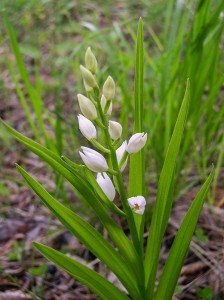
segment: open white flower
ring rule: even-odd
[[[99,185],[103,191],[110,201],[113,201],[115,197],[116,192],[112,181],[106,173],[105,172],[103,173],[98,173],[97,176],[97,180],[96,180]]]
[[[110,137],[114,140],[116,140],[120,138],[122,133],[122,128],[121,124],[115,121],[109,121],[109,131]]]
[[[77,96],[80,108],[81,111],[84,116],[90,120],[93,120],[97,118],[97,111],[95,106],[90,99],[81,94],[78,94]]]
[[[126,151],[130,154],[131,154],[135,153],[139,151],[145,146],[147,139],[147,133],[135,133],[130,139],[126,148]]]
[[[116,154],[118,163],[119,164],[126,150],[127,145],[127,141],[124,141],[120,147],[116,150]],[[128,158],[128,157],[127,158],[124,163],[121,167],[121,173],[125,168],[127,164]]]
[[[82,159],[85,164],[91,171],[96,172],[106,172],[108,169],[108,165],[106,159],[98,152],[92,149],[85,147],[82,146],[81,148],[83,152],[80,151],[79,153]]]
[[[134,197],[128,198],[128,202],[130,207],[131,207],[132,211],[138,214],[142,215],[144,212],[146,204],[146,201],[144,197],[142,196],[138,196]]]
[[[80,113],[78,116],[79,128],[84,137],[85,137],[89,140],[94,139],[96,139],[97,134],[96,129],[96,128],[92,122],[82,115]]]

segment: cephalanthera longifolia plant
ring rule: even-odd
[[[122,291],[95,271],[63,254],[40,243],[34,243],[35,247],[47,258],[79,280],[87,286],[101,298],[112,300],[116,299],[153,300],[167,300],[171,299],[175,289],[180,271],[186,254],[201,210],[213,176],[213,170],[209,176],[194,200],[181,225],[171,248],[162,273],[157,284],[156,279],[161,243],[167,225],[172,205],[173,181],[175,170],[175,166],[186,119],[189,101],[189,81],[169,145],[159,181],[156,201],[146,243],[144,243],[144,228],[146,227],[144,215],[146,204],[144,182],[144,147],[147,142],[147,133],[142,131],[143,117],[143,45],[142,23],[140,19],[137,38],[135,81],[135,100],[134,133],[128,142],[122,139],[122,125],[111,119],[113,100],[115,96],[115,81],[109,76],[100,90],[97,81],[97,60],[89,47],[85,55],[85,66],[80,67],[86,92],[86,95],[78,94],[77,98],[81,112],[78,116],[79,127],[82,134],[90,143],[92,147],[81,147],[80,154],[84,165],[76,164],[65,157],[61,158],[53,152],[21,134],[3,122],[16,139],[44,160],[69,181],[73,185],[80,195],[86,199],[108,233],[111,241],[106,240],[104,236],[75,212],[64,206],[56,200],[35,180],[21,166],[16,167],[29,185],[42,201],[61,222],[64,226],[114,273],[125,288],[126,292]],[[126,220],[131,233],[127,236],[111,215],[111,212]],[[130,164],[129,172],[129,186],[127,190],[121,175],[129,160]],[[115,194],[119,200],[118,207],[114,202]]]

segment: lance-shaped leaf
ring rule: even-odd
[[[134,128],[133,133],[139,133],[143,132],[143,88],[144,66],[144,56],[143,33],[143,25],[141,17],[138,24],[138,29],[136,43],[135,71],[134,94]],[[128,193],[129,197],[137,196],[141,195],[144,196],[144,180],[145,152],[143,148],[142,150],[138,152],[131,155],[130,158],[129,185],[129,189]],[[134,213],[133,215],[138,237],[138,243],[135,247],[140,255],[140,264],[142,269],[141,274],[141,278],[139,287],[142,291],[142,295],[144,296],[144,275],[143,254],[143,243],[144,223],[145,217]]]
[[[17,169],[32,189],[38,196],[42,201],[70,232],[81,242],[97,257],[111,269],[130,293],[132,295],[138,299],[138,293],[136,284],[135,275],[131,268],[130,268],[116,251],[104,238],[97,230],[72,211],[64,206],[53,198],[42,186],[27,173],[24,169],[17,165]]]
[[[142,18],[139,19],[136,46],[135,79],[134,92],[134,96],[135,100],[134,107],[134,129],[133,133],[143,133],[143,88],[144,66],[144,56],[143,33],[143,29]],[[145,150],[143,149],[136,153],[131,155],[130,160],[129,185],[129,197],[138,196],[140,195],[145,196],[144,178],[145,178],[144,172],[145,162]],[[143,244],[144,222],[144,216],[140,216],[134,213],[134,218],[138,234],[139,242],[139,249],[138,249],[143,257]]]
[[[185,217],[179,229],[169,253],[163,272],[161,276],[155,297],[155,300],[171,300],[174,292],[181,269],[193,234],[201,211],[204,203],[205,198],[209,189],[213,177],[214,171],[214,167],[201,189],[197,195]]]
[[[154,210],[147,244],[145,263],[146,286],[147,290],[147,299],[152,299],[153,297],[154,287],[158,264],[160,251],[161,243],[168,221],[172,205],[173,173],[174,175],[175,166],[180,146],[182,136],[187,115],[188,108],[189,102],[189,80],[188,80],[185,94],[183,102],[180,109],[173,133],[171,139],[167,152],[166,156],[159,180],[157,196]]]
[[[37,155],[50,165],[54,169],[67,179],[76,189],[88,202],[105,227],[114,242],[123,255],[127,260],[127,262],[134,271],[139,270],[138,255],[135,250],[130,240],[126,236],[123,231],[114,220],[110,217],[105,208],[102,204],[98,199],[91,186],[75,169],[70,166],[57,155],[55,153],[36,142],[26,137],[17,131],[0,119],[0,121],[15,138],[27,148]]]
[[[102,299],[107,300],[113,300],[115,299],[126,300],[130,299],[127,296],[111,283],[103,277],[96,272],[90,269],[84,265],[57,251],[51,248],[46,246],[39,243],[33,242],[34,246],[49,260],[51,261],[71,275],[77,279],[95,293]]]

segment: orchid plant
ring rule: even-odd
[[[201,210],[213,176],[212,171],[193,202],[182,223],[175,238],[160,278],[157,277],[160,249],[162,241],[169,218],[173,200],[173,187],[176,162],[186,119],[189,101],[189,79],[181,108],[175,125],[159,180],[157,196],[150,225],[149,233],[145,235],[143,230],[148,228],[148,221],[145,217],[145,211],[146,205],[144,173],[145,163],[145,149],[147,145],[147,134],[143,129],[143,36],[142,22],[140,18],[137,37],[135,80],[135,98],[134,131],[128,142],[122,140],[122,125],[113,120],[109,120],[113,107],[113,100],[116,94],[114,81],[111,75],[107,78],[101,90],[97,82],[97,72],[98,66],[96,58],[89,47],[85,54],[85,66],[80,67],[86,95],[78,94],[77,97],[81,113],[77,116],[80,132],[91,143],[91,148],[82,146],[79,153],[84,164],[78,164],[65,157],[60,158],[57,154],[21,134],[2,121],[15,138],[45,161],[69,181],[81,196],[87,200],[89,204],[109,235],[110,242],[99,232],[75,212],[61,204],[21,167],[17,168],[28,184],[42,201],[70,232],[81,242],[112,271],[123,286],[122,290],[94,270],[62,253],[42,244],[34,242],[34,246],[47,258],[86,285],[102,299],[111,300],[125,300],[129,299],[138,300],[171,300],[174,292],[183,263]],[[125,233],[111,213],[115,214],[126,220],[131,235]],[[127,166],[129,160],[129,185],[125,185],[122,173]]]

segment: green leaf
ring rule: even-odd
[[[94,292],[102,299],[109,300],[119,299],[124,300],[128,300],[129,298],[115,286],[103,277],[96,272],[90,269],[84,265],[57,251],[51,248],[46,246],[39,243],[33,242],[34,246],[48,259],[77,279],[83,284],[90,288]]]
[[[184,98],[169,145],[164,163],[159,180],[157,196],[154,210],[147,244],[145,263],[146,286],[147,290],[147,299],[153,299],[153,294],[156,275],[159,258],[161,243],[168,221],[172,205],[172,200],[173,178],[175,167],[185,123],[186,120],[189,102],[189,80],[188,80],[185,94]]]
[[[143,58],[144,54],[143,45],[143,27],[141,18],[140,18],[138,26],[137,40],[136,49],[136,55],[135,78],[135,86],[134,95],[135,99],[134,114],[134,129],[133,133],[138,133],[143,131]],[[131,155],[130,160],[129,184],[129,197],[135,196],[142,195],[144,194],[144,167],[145,163],[144,156],[144,150],[142,150],[137,153]]]
[[[27,173],[24,169],[17,165],[17,168],[20,173],[34,192],[35,192],[42,201],[70,232],[76,236],[78,240],[82,242],[89,250],[112,270],[127,289],[131,294],[138,298],[138,293],[136,285],[136,280],[134,272],[132,270],[119,255],[116,251],[102,236],[97,230],[72,211],[64,206],[58,202],[36,181]]]
[[[133,133],[139,133],[143,132],[143,90],[144,70],[143,66],[144,62],[143,28],[142,19],[139,19],[136,46],[136,54],[135,71],[134,94],[134,99],[135,103],[134,108],[134,129]],[[143,148],[142,150],[137,153],[131,155],[130,158],[129,181],[129,197],[137,196],[140,195],[144,196],[145,192],[145,186],[144,182],[145,174],[145,152]],[[143,245],[144,223],[145,217],[137,214],[133,214],[135,224],[137,231],[138,237],[138,241],[137,250],[140,255],[140,263],[142,268],[141,275],[141,283],[140,290],[144,291],[144,267],[142,263],[143,261]]]
[[[134,95],[135,99],[134,114],[134,133],[139,133],[143,131],[143,78],[144,74],[143,67],[144,52],[143,39],[143,27],[142,20],[140,17],[138,25],[138,29],[136,45],[136,54],[135,77],[135,86]],[[145,160],[144,149],[135,154],[131,155],[130,160],[129,183],[129,197],[144,195],[144,172]],[[134,218],[138,233],[139,242],[141,246],[139,250],[143,253],[143,249],[142,245],[143,239],[144,221],[144,217],[134,214]]]
[[[135,250],[130,240],[126,236],[120,226],[110,217],[105,208],[100,202],[92,189],[91,184],[90,186],[83,177],[57,155],[55,153],[30,139],[24,136],[0,119],[0,121],[16,139],[26,147],[45,161],[68,180],[76,189],[88,202],[107,230],[115,244],[119,249],[123,255],[127,259],[127,263],[135,270],[139,270],[138,255]]]
[[[155,300],[171,300],[174,292],[182,266],[190,244],[191,239],[193,234],[201,211],[214,174],[214,169],[213,167],[210,174],[193,202],[182,223],[174,241],[170,251],[162,274],[160,279],[155,298]]]

